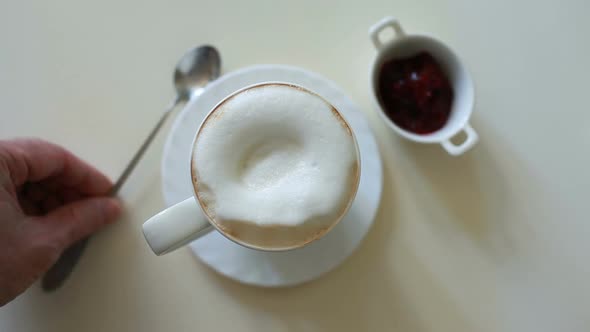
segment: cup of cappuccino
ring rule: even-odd
[[[360,178],[360,158],[357,143],[351,128],[337,109],[319,95],[302,87],[290,83],[268,82],[246,87],[226,97],[211,110],[196,133],[190,154],[190,179],[195,195],[157,214],[143,224],[143,233],[151,249],[158,255],[167,253],[189,243],[212,230],[217,231],[230,240],[248,248],[267,251],[281,251],[299,248],[323,237],[345,216],[355,197]]]

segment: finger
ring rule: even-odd
[[[118,200],[111,198],[102,197],[100,198],[91,198],[78,201],[60,207],[43,217],[38,217],[37,220],[46,228],[45,231],[49,233],[63,248],[67,247],[81,239],[90,235],[106,225],[115,221],[121,210],[121,206]]]
[[[18,139],[4,142],[0,150],[0,157],[6,162],[12,181],[17,187],[27,182],[35,182],[48,179],[55,185],[73,188],[84,194],[91,195],[105,194],[110,190],[112,183],[105,175],[60,146],[38,139]]]
[[[55,209],[63,205],[63,202],[55,195],[51,195],[53,196],[49,196],[43,201],[41,203],[42,210],[46,213],[49,213]]]
[[[18,204],[17,205],[20,210],[26,215],[30,216],[34,216],[41,215],[41,212],[39,208],[38,203],[40,199],[38,199],[36,194],[31,195],[29,185],[23,185],[20,189],[16,194]]]
[[[37,216],[42,214],[40,209],[36,204],[32,202],[27,199],[20,199],[19,202],[21,208],[24,213],[29,216]]]
[[[78,200],[87,195],[80,194],[77,190],[65,187],[59,188],[60,187],[53,188],[49,186],[43,180],[42,182],[32,183],[27,183],[22,186],[20,197],[25,197],[30,201],[42,207],[47,213],[59,206]]]
[[[67,188],[63,190],[62,197],[64,203],[67,204],[78,200],[82,198],[82,197],[77,191],[70,189]]]
[[[44,200],[47,196],[48,195],[46,190],[42,186],[35,184],[25,184],[22,189],[22,194],[20,195],[27,197],[29,201],[36,203],[38,203]]]

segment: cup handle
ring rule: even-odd
[[[450,138],[445,140],[441,143],[442,145],[448,153],[454,156],[458,156],[464,153],[471,148],[477,143],[479,139],[478,135],[472,127],[468,124],[461,130],[464,131],[466,135],[465,141],[458,145],[451,142]]]
[[[154,253],[159,256],[168,253],[181,247],[206,234],[210,231],[214,229],[202,212],[200,207],[193,196],[164,210],[152,217],[144,223],[142,227],[144,236],[148,244]]]
[[[386,28],[391,27],[395,33],[395,37],[399,37],[405,35],[405,33],[402,28],[398,20],[393,17],[386,17],[381,20],[372,26],[369,30],[369,34],[372,41],[376,49],[379,50],[383,47],[383,44],[379,38],[379,34]]]

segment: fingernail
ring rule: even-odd
[[[114,222],[116,219],[120,214],[122,209],[120,201],[116,199],[110,198],[108,198],[104,200],[103,210],[104,209],[106,217],[107,217],[109,223]]]

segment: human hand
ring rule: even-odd
[[[103,226],[114,221],[120,212],[121,206],[118,200],[106,196],[112,186],[111,180],[94,168],[59,146],[41,140],[29,139],[0,140],[0,307],[22,293],[56,262],[62,252],[72,244],[98,230]]]

